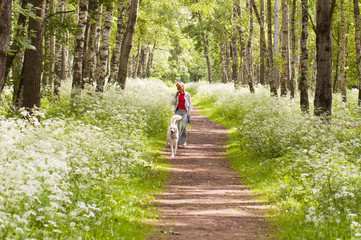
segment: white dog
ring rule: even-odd
[[[172,152],[171,158],[172,156],[173,158],[176,153],[177,148],[178,150],[179,133],[178,129],[176,125],[176,121],[181,119],[183,118],[179,115],[173,115],[171,119],[171,124],[168,129],[167,136],[167,143],[170,144]]]

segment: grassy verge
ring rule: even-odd
[[[70,82],[66,82],[62,88],[61,100],[55,103],[47,99],[42,99],[42,108],[36,112],[37,118],[31,116],[24,110],[21,117],[9,111],[9,104],[5,100],[0,107],[0,177],[0,239],[146,239],[153,229],[145,221],[156,216],[150,203],[155,192],[161,189],[166,176],[165,161],[158,151],[164,147],[165,134],[172,111],[169,102],[170,95],[166,86],[162,82],[151,80],[130,80],[125,91],[121,91],[114,86],[110,86],[103,94],[94,94],[92,89],[85,90],[76,103],[75,107],[70,107]],[[11,100],[5,91],[3,99]]]
[[[217,84],[213,85],[205,84],[193,84],[186,87],[193,94],[196,104],[201,107],[208,116],[226,126],[232,130],[228,153],[235,167],[240,170],[247,181],[257,189],[266,193],[267,198],[278,210],[271,213],[279,233],[279,239],[360,239],[361,233],[361,167],[361,144],[360,140],[361,132],[361,124],[359,112],[357,106],[357,93],[350,90],[348,108],[343,104],[338,95],[334,95],[333,108],[333,116],[331,124],[326,124],[309,114],[302,114],[299,108],[299,103],[298,99],[291,100],[282,98],[271,98],[268,90],[261,87],[257,88],[256,94],[250,94],[248,89],[242,88],[235,90],[232,85]]]

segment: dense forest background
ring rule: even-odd
[[[206,80],[210,82],[234,82],[235,86],[248,85],[251,92],[254,92],[254,84],[269,85],[272,95],[277,95],[294,97],[299,89],[301,96],[301,108],[308,112],[309,106],[308,91],[314,92],[315,114],[331,115],[332,92],[341,92],[346,103],[346,89],[358,88],[361,77],[360,17],[358,1],[339,1],[255,0],[243,1],[231,0],[209,1],[190,1],[184,0],[160,1],[144,0],[140,1],[92,0],[87,1],[57,0],[8,0],[1,3],[1,42],[0,74],[1,92],[6,86],[13,90],[12,102],[18,107],[27,107],[40,106],[40,96],[50,96],[55,99],[59,97],[59,88],[63,80],[71,78],[73,83],[73,101],[86,84],[94,86],[96,92],[102,92],[107,83],[117,82],[124,90],[127,77],[136,78],[154,77],[167,81],[193,81]]]

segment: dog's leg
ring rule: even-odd
[[[171,146],[172,153],[171,157],[174,157],[174,149],[172,143]]]

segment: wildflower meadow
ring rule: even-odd
[[[165,178],[164,160],[158,152],[164,147],[165,133],[172,113],[168,88],[164,83],[154,80],[129,80],[126,91],[121,91],[116,85],[108,86],[105,93],[97,95],[92,89],[85,90],[78,101],[72,106],[70,102],[71,81],[63,84],[60,101],[55,103],[45,97],[42,101],[42,107],[31,114],[22,109],[19,114],[11,111],[9,101],[10,97],[5,89],[0,109],[0,239],[144,239],[151,229],[145,220],[156,216],[149,204],[154,193],[160,189]]]
[[[193,95],[196,103],[213,119],[227,126],[231,131],[231,138],[228,149],[228,154],[233,163],[234,167],[241,171],[247,182],[261,191],[266,193],[264,197],[271,205],[271,214],[276,225],[279,239],[361,239],[361,141],[361,124],[360,111],[357,106],[357,91],[348,91],[349,105],[345,106],[338,94],[334,94],[332,119],[330,123],[326,123],[310,114],[305,114],[301,112],[298,98],[292,99],[271,97],[268,89],[258,86],[255,94],[251,94],[247,88],[234,89],[233,85],[195,83],[186,87]]]

